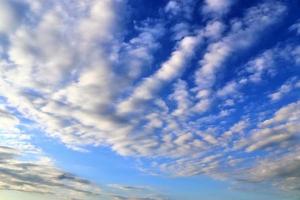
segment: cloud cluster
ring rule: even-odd
[[[0,127],[0,136],[1,140],[0,145],[0,190],[13,190],[31,193],[31,192],[43,194],[49,194],[54,195],[61,199],[69,199],[73,197],[76,197],[80,199],[86,199],[88,195],[96,196],[100,194],[100,190],[98,186],[86,180],[59,169],[49,157],[45,156],[42,150],[32,144],[30,135],[22,132],[20,128],[18,127],[21,123],[15,116],[3,109],[1,110],[0,121],[4,125]]]
[[[299,87],[300,89],[300,81],[296,82],[298,80],[294,78],[294,79],[289,80],[285,83],[282,85],[281,85],[279,89],[273,93],[269,95],[269,98],[273,101],[277,101],[281,99],[286,95],[292,91],[294,91],[298,89]]]
[[[205,5],[203,7],[203,12],[206,13],[212,13],[217,15],[221,15],[222,14],[227,13],[230,8],[235,2],[235,0],[205,0]]]
[[[134,186],[115,184],[111,184],[109,185],[108,185],[111,191],[111,198],[115,200],[164,200],[169,199],[163,196],[158,194],[158,192],[153,189],[149,187],[141,186]]]
[[[88,195],[99,195],[99,188],[88,181],[77,177],[71,174],[65,172],[58,169],[46,158],[35,161],[23,161],[17,158],[20,156],[21,152],[15,149],[3,146],[0,146],[0,158],[1,162],[0,167],[1,174],[0,189],[3,190],[13,190],[27,192],[33,192],[37,193],[57,195],[59,198],[63,199],[62,196],[65,196],[65,198],[75,197],[83,199]]]
[[[249,166],[250,162],[257,163],[256,156],[263,161],[279,155],[297,168],[297,160],[289,160],[286,148],[297,145],[299,134],[299,100],[297,95],[295,101],[268,110],[267,103],[254,100],[258,91],[253,91],[263,80],[270,81],[280,70],[276,63],[279,60],[299,68],[300,53],[298,43],[288,44],[271,48],[257,51],[260,42],[266,38],[272,28],[280,25],[289,9],[282,1],[263,1],[248,8],[239,16],[227,21],[220,18],[230,11],[230,7],[238,1],[225,1],[206,0],[199,15],[208,20],[201,24],[192,25],[188,22],[193,18],[196,1],[169,1],[161,11],[173,24],[168,24],[163,18],[147,19],[132,24],[128,23],[127,0],[54,1],[40,2],[2,0],[0,6],[0,20],[7,22],[0,25],[1,40],[0,63],[0,95],[6,108],[17,111],[20,116],[30,120],[49,136],[57,139],[73,150],[84,151],[90,146],[108,146],[114,151],[124,156],[133,156],[140,157],[150,163],[150,170],[181,176],[204,174],[218,178],[228,178],[236,171],[251,167],[254,175],[259,166]],[[62,186],[71,192],[80,193],[95,193],[92,184],[57,169],[48,163],[33,162],[33,163],[16,160],[17,155],[4,152],[11,150],[3,148],[1,155],[6,158],[2,166],[5,172],[1,180],[2,188],[40,192],[55,192]],[[262,88],[258,95],[269,94],[267,101],[280,101],[282,96],[299,88],[298,76],[277,87],[278,91],[271,94],[270,88]],[[9,115],[0,109],[0,129],[5,131],[14,130],[19,121],[17,117]],[[170,44],[171,48],[164,47],[168,34],[171,35]],[[278,165],[270,173],[280,173],[281,169]],[[254,56],[246,55],[249,50],[259,52]],[[295,73],[294,69],[286,67],[281,71],[289,71]],[[26,146],[26,137],[18,143]],[[118,194],[114,199],[127,199]],[[14,135],[3,136],[8,141]],[[296,23],[290,30],[298,30]],[[129,25],[133,30],[129,32],[125,30]],[[43,169],[47,168],[47,173],[39,173]],[[171,26],[170,31],[163,27]],[[287,174],[284,178],[291,180]],[[230,77],[228,71],[233,71]],[[296,171],[291,167],[291,173]]]
[[[60,199],[96,199],[100,198],[109,199],[144,199],[143,197],[148,196],[148,199],[159,200],[165,199],[157,191],[149,187],[143,186],[135,186],[115,184],[103,185],[100,186],[87,180],[63,170],[57,167],[54,160],[46,156],[42,149],[37,147],[31,143],[31,135],[28,133],[24,133],[20,127],[24,125],[21,121],[11,113],[6,110],[7,108],[3,107],[1,111],[0,120],[2,125],[0,128],[0,185],[0,190],[9,190],[29,193],[37,193],[42,195],[51,196]]]

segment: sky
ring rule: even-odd
[[[11,200],[219,200],[299,200],[300,190],[300,0],[63,0],[0,0],[0,199]]]

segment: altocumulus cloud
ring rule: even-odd
[[[261,1],[243,9],[240,14],[230,19],[225,18],[238,0],[227,1],[205,0],[202,6],[192,1],[168,1],[157,16],[131,24],[133,31],[129,34],[127,29],[131,21],[130,1],[123,0],[47,1],[15,1],[0,0],[0,19],[5,22],[0,25],[1,40],[0,83],[1,106],[18,111],[18,116],[10,115],[0,109],[0,129],[12,148],[4,145],[0,147],[1,173],[0,188],[45,193],[55,193],[62,188],[72,193],[87,194],[98,194],[97,187],[87,181],[56,168],[54,164],[40,160],[30,162],[18,160],[18,149],[14,148],[16,142],[36,157],[43,151],[30,144],[28,136],[16,128],[20,117],[32,120],[47,136],[57,139],[72,150],[85,151],[89,146],[108,147],[120,155],[138,157],[150,164],[142,170],[177,176],[190,176],[202,174],[221,179],[263,182],[269,182],[285,190],[299,190],[299,132],[300,128],[299,77],[300,51],[299,40],[299,21],[293,20],[287,28],[282,23],[288,18],[291,5],[282,1]],[[290,34],[290,38],[262,48],[260,44],[274,31],[279,29]],[[133,197],[116,194],[113,199],[158,199],[161,197]],[[195,12],[205,19],[202,23],[190,24]],[[164,45],[167,37],[172,47],[167,47],[162,57],[157,57]],[[22,140],[14,140],[16,133],[24,135]],[[245,172],[247,176],[236,176],[239,171]],[[274,81],[275,88],[265,86]],[[120,190],[133,189],[119,186]],[[45,167],[47,173],[39,173]],[[284,168],[282,161],[289,167]]]
[[[54,160],[46,155],[43,150],[32,144],[32,140],[31,135],[22,131],[20,127],[23,123],[11,113],[6,110],[7,108],[3,107],[1,111],[0,120],[0,131],[1,135],[0,148],[0,190],[7,190],[31,193],[37,193],[46,198],[48,196],[53,196],[57,199],[97,199],[101,198],[110,199],[118,198],[127,199],[142,199],[146,196],[149,196],[149,199],[165,199],[153,189],[148,187],[127,185],[109,184],[111,185],[100,185],[75,175],[57,167]]]
[[[0,149],[0,190],[13,190],[32,193],[31,192],[43,194],[52,194],[62,199],[69,199],[75,196],[80,199],[85,199],[88,195],[97,196],[100,194],[100,188],[94,184],[88,181],[57,168],[52,160],[43,153],[42,150],[30,143],[30,137],[28,134],[24,134],[18,127],[20,121],[10,113],[3,109],[1,110],[0,121],[1,140]]]

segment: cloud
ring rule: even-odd
[[[159,198],[148,198],[146,197],[147,198],[140,197],[142,198],[136,197],[127,197],[116,195],[112,198],[115,200],[162,200]]]
[[[161,68],[157,70],[154,74],[147,78],[135,88],[131,96],[119,104],[119,108],[120,112],[130,112],[136,109],[134,105],[139,105],[143,102],[149,101],[149,100],[153,99],[162,87],[169,82],[178,77],[178,75],[182,73],[185,67],[189,63],[187,63],[191,58],[196,48],[201,41],[201,35],[197,35],[195,36],[188,36],[182,39],[179,44],[177,49],[173,52],[171,56],[167,61],[162,64]]]
[[[244,79],[241,79],[242,84],[250,83],[260,83],[268,77],[273,77],[277,74],[281,72],[280,63],[285,62],[288,64],[283,69],[289,69],[289,65],[294,65],[297,67],[299,63],[299,55],[298,51],[299,48],[297,44],[294,44],[288,41],[283,41],[285,42],[280,42],[273,47],[265,50],[261,53],[248,61],[245,66],[245,69],[243,73],[245,75]]]
[[[19,9],[26,6],[21,2],[17,1],[0,0],[0,9],[1,11],[0,18],[2,22],[0,26],[0,34],[8,34],[14,31],[21,22],[22,20],[21,15],[22,17],[22,9]]]
[[[221,31],[221,24],[217,22],[209,24],[206,31],[186,36],[179,41],[170,58],[165,61],[158,70],[148,77],[138,82],[137,87],[131,86],[142,73],[143,62],[151,63],[151,56],[147,55],[156,50],[159,43],[156,41],[163,32],[161,23],[154,23],[148,20],[142,26],[137,28],[138,34],[126,42],[120,44],[121,37],[117,27],[122,27],[117,12],[121,12],[124,5],[122,2],[102,1],[92,1],[88,3],[82,3],[72,12],[67,11],[61,4],[55,3],[51,6],[38,5],[34,10],[31,5],[26,16],[31,16],[28,20],[35,20],[35,23],[24,24],[9,36],[11,43],[7,47],[8,58],[1,66],[1,91],[11,90],[6,96],[9,105],[13,106],[26,117],[35,121],[48,135],[59,139],[69,147],[81,151],[85,145],[111,145],[112,149],[123,155],[138,154],[149,155],[154,148],[160,145],[156,137],[146,137],[150,132],[166,124],[176,124],[172,117],[160,120],[154,120],[155,113],[144,114],[149,131],[142,137],[136,135],[142,125],[143,118],[140,122],[135,115],[141,115],[147,108],[140,105],[153,104],[159,109],[168,109],[163,101],[155,100],[158,92],[175,79],[182,73],[192,58],[196,49],[205,37],[219,38],[213,30]],[[97,10],[101,7],[105,7],[107,12],[100,14]],[[123,84],[123,88],[119,87],[115,83]],[[174,148],[176,145],[170,144],[169,148]],[[122,70],[120,64],[126,64]],[[163,147],[160,154],[165,154]],[[129,73],[123,77],[124,72]]]
[[[52,160],[44,154],[42,150],[31,143],[31,135],[27,133],[24,133],[20,127],[23,122],[13,115],[13,114],[6,111],[7,108],[3,106],[3,110],[1,110],[0,120],[3,125],[0,129],[0,190],[12,190],[33,193],[49,194],[54,195],[61,199],[66,199],[75,196],[81,200],[90,195],[99,195],[99,187],[92,183],[86,180],[57,168]],[[60,195],[64,194],[64,198]]]
[[[15,116],[9,113],[5,110],[0,110],[0,129],[3,130],[8,130],[6,131],[12,130],[16,127],[15,126],[19,124],[19,122],[18,118],[14,117]]]
[[[176,110],[173,111],[173,115],[178,116],[183,116],[189,114],[188,111],[192,104],[190,97],[189,91],[188,90],[187,83],[181,80],[180,80],[175,84],[174,89],[174,93],[169,96],[169,98],[175,101],[176,101],[177,106]]]
[[[11,113],[6,112],[7,107],[2,106],[1,115],[1,122],[5,123],[3,129],[0,130],[0,179],[0,190],[11,190],[29,193],[38,193],[43,195],[52,196],[59,199],[78,199],[97,198],[101,197],[106,198],[111,198],[120,194],[124,194],[124,199],[143,199],[142,196],[155,196],[151,199],[162,199],[159,197],[155,197],[158,193],[149,187],[141,186],[131,186],[116,184],[98,186],[90,181],[58,168],[52,159],[46,156],[42,149],[37,147],[31,143],[32,139],[30,133],[23,133],[22,128],[25,124]],[[12,120],[10,124],[6,123],[8,120]],[[138,196],[133,198],[134,195]]]
[[[120,54],[116,59],[120,59],[121,60],[120,64],[129,67],[120,73],[124,73],[128,76],[129,80],[134,79],[141,78],[139,77],[145,73],[145,68],[150,67],[153,62],[153,58],[154,60],[153,53],[161,46],[158,42],[158,38],[162,37],[165,31],[163,22],[157,21],[159,22],[149,20],[140,26],[135,27],[139,31],[139,35],[133,38],[127,43],[126,43],[121,47]]]
[[[277,91],[269,95],[269,97],[271,100],[272,101],[277,101],[284,97],[284,95],[286,95],[293,90],[297,89],[297,84],[299,83],[297,83],[295,78],[287,81],[282,85],[280,87]]]
[[[239,134],[243,133],[245,129],[249,126],[249,122],[246,120],[243,119],[241,120],[236,123],[231,127],[230,128],[230,129],[223,134],[225,137],[232,136],[234,134]]]
[[[174,0],[169,0],[164,9],[165,12],[172,18],[188,19],[188,20],[192,19],[193,13],[194,11],[197,7],[196,2],[192,0],[184,0],[186,1],[178,0],[180,1]]]
[[[86,196],[91,195],[98,195],[100,191],[96,185],[86,180],[61,170],[56,167],[50,158],[44,156],[41,151],[31,151],[29,147],[25,149],[21,146],[17,144],[16,146],[12,147],[4,146],[0,146],[0,178],[1,176],[0,185],[0,190],[11,190],[27,192],[31,193],[32,192],[36,193],[57,195],[58,198],[62,199],[76,196],[81,199],[85,199]],[[66,197],[60,197],[62,193]]]
[[[225,97],[232,94],[236,93],[236,92],[238,88],[238,84],[235,82],[230,82],[228,83],[222,88],[217,92],[217,95],[221,97]]]
[[[229,178],[238,171],[258,166],[257,162],[277,154],[286,155],[285,148],[296,147],[299,138],[299,102],[296,100],[280,108],[253,100],[256,95],[267,94],[271,100],[279,100],[286,94],[299,88],[299,83],[294,80],[282,84],[274,93],[268,88],[261,88],[261,93],[255,94],[252,84],[271,80],[280,70],[277,63],[289,61],[296,68],[299,63],[299,46],[285,41],[280,45],[258,51],[255,55],[248,56],[243,54],[257,46],[272,27],[280,23],[288,9],[283,2],[260,2],[242,12],[241,17],[227,20],[216,17],[226,13],[235,1],[206,1],[202,9],[213,16],[199,24],[190,25],[190,21],[197,7],[194,1],[169,1],[161,11],[171,23],[159,15],[154,18],[143,19],[133,23],[127,21],[134,21],[127,11],[127,1],[101,0],[73,2],[71,10],[67,8],[59,1],[52,1],[48,4],[23,1],[26,9],[22,20],[13,14],[18,6],[5,1],[9,9],[0,15],[2,19],[8,18],[13,26],[3,25],[0,31],[8,42],[1,42],[0,81],[1,104],[0,117],[1,141],[2,148],[0,158],[4,159],[1,176],[0,188],[45,193],[54,193],[67,191],[73,194],[99,194],[92,183],[59,169],[51,162],[42,162],[37,159],[26,161],[18,159],[20,150],[35,158],[40,158],[43,151],[30,143],[30,134],[24,134],[18,127],[24,125],[21,119],[27,120],[47,135],[60,141],[73,150],[84,151],[91,146],[106,146],[122,156],[132,156],[144,160],[146,166],[141,166],[144,170],[176,176],[194,176],[202,174],[221,179]],[[127,191],[139,190],[138,186],[111,185],[110,190],[122,190],[111,194],[117,199],[158,199],[161,197],[122,194]],[[243,57],[243,64],[232,62],[237,57]],[[132,27],[132,32],[125,31],[128,26]],[[47,169],[46,173],[40,173],[42,169]]]
[[[262,81],[262,79],[263,75],[267,74],[271,74],[273,69],[274,63],[274,53],[271,50],[267,51],[266,51],[254,59],[248,62],[246,70],[251,74],[248,78],[251,82],[257,83],[261,81]]]
[[[233,21],[232,26],[232,30],[225,36],[218,41],[209,45],[208,50],[204,55],[202,60],[200,60],[200,69],[196,73],[195,78],[198,88],[197,92],[201,94],[203,90],[204,91],[211,90],[215,83],[217,74],[223,66],[228,58],[232,53],[250,48],[256,41],[258,39],[253,35],[262,32],[267,28],[275,24],[277,20],[280,20],[280,16],[284,13],[285,7],[284,5],[278,3],[269,5],[269,3],[265,3],[258,6],[250,8],[242,19]],[[199,103],[202,104],[203,99],[200,94],[200,99]],[[276,14],[274,19],[270,14],[271,12]],[[206,99],[211,99],[209,95]],[[196,104],[195,108],[199,107]]]
[[[295,31],[299,36],[300,34],[300,23],[298,20],[296,23],[292,25],[289,29],[291,31]]]
[[[58,169],[50,162],[41,160],[33,161],[22,161],[17,158],[20,154],[16,149],[0,146],[0,156],[1,160],[0,169],[1,173],[0,190],[13,190],[27,192],[32,192],[39,193],[56,195],[62,199],[67,198],[71,196],[75,196],[82,199],[87,195],[99,195],[99,188],[88,181],[66,173]],[[61,198],[60,194],[64,194],[65,197]]]
[[[299,138],[299,101],[285,106],[276,111],[273,116],[264,120],[253,127],[253,122],[249,119],[242,119],[234,124],[226,131],[222,133],[222,137],[218,138],[211,137],[213,134],[197,133],[202,139],[197,147],[203,151],[193,154],[194,150],[190,150],[191,156],[187,157],[181,157],[160,163],[152,163],[154,165],[145,169],[154,171],[158,166],[161,171],[171,175],[182,176],[194,176],[200,174],[205,174],[218,179],[229,179],[236,178],[236,180],[243,179],[242,174],[247,173],[248,168],[254,169],[260,165],[260,160],[268,159],[272,160],[276,156],[282,157],[289,155],[288,151],[294,152],[296,151]],[[181,146],[188,148],[188,146],[196,145],[196,137],[189,133],[181,135],[176,141]],[[265,153],[256,160],[250,155],[258,151]],[[239,158],[237,153],[242,151],[247,154]],[[250,182],[255,177],[248,177],[246,180]],[[240,172],[241,176],[236,175],[237,170]],[[211,144],[203,143],[204,140]],[[216,149],[221,149],[217,154]],[[176,152],[180,152],[179,147]],[[263,180],[263,182],[268,180]]]
[[[0,104],[0,107],[4,107],[3,108],[0,112],[0,146],[1,146],[9,148],[17,148],[19,152],[20,151],[21,151],[32,154],[38,154],[42,151],[41,150],[30,143],[31,137],[31,135],[25,133],[20,130],[19,126],[22,124],[20,120],[12,113],[8,112],[6,107]]]
[[[264,159],[259,161],[258,165],[248,170],[248,176],[244,177],[243,181],[252,181],[258,183],[271,182],[275,186],[285,191],[299,191],[299,185],[300,181],[299,172],[300,167],[299,164],[299,157],[296,152],[298,152],[298,148],[295,152],[291,153],[279,158],[275,159]]]
[[[144,186],[134,186],[130,185],[114,184],[109,184],[107,190],[109,195],[111,199],[130,200],[156,200],[160,200],[169,199],[162,195],[154,189],[150,187]]]
[[[275,149],[279,150],[283,150],[285,147],[295,145],[294,143],[298,140],[299,119],[298,114],[299,116],[299,102],[295,102],[287,105],[281,108],[276,112],[272,118],[265,120],[259,124],[257,128],[251,131],[251,136],[245,140],[240,140],[235,146],[246,147],[246,152],[251,152],[260,150],[264,150],[271,151]]]
[[[147,189],[145,187],[133,186],[124,185],[116,184],[110,184],[109,187],[110,187],[122,190],[143,190]]]
[[[203,8],[203,13],[205,14],[210,13],[220,15],[228,12],[229,8],[234,4],[235,0],[205,0],[205,4]]]

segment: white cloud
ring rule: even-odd
[[[173,111],[173,115],[177,116],[181,116],[188,115],[189,109],[192,104],[189,93],[187,85],[187,83],[181,80],[180,80],[175,84],[174,89],[174,93],[168,97],[177,102],[177,106],[176,110]]]
[[[6,131],[14,130],[16,125],[20,124],[19,123],[19,120],[13,115],[9,113],[5,110],[0,109],[0,130],[8,130]]]
[[[137,30],[140,31],[139,35],[133,38],[127,43],[125,43],[123,48],[121,48],[121,55],[116,58],[123,60],[119,63],[122,65],[126,65],[128,68],[121,72],[127,74],[130,79],[134,79],[138,78],[142,75],[146,68],[151,66],[153,59],[153,54],[160,46],[158,39],[163,35],[165,31],[162,22],[154,22],[148,21],[140,27],[136,27]]]
[[[230,7],[234,4],[235,0],[205,0],[205,4],[203,8],[203,12],[204,14],[211,13],[220,15],[221,14],[227,13]]]
[[[299,36],[300,34],[300,21],[297,21],[296,23],[292,25],[289,29],[291,31],[295,31]]]
[[[293,141],[298,140],[299,134],[298,129],[299,131],[299,120],[300,120],[299,116],[300,109],[299,105],[300,102],[296,102],[287,105],[283,107],[276,112],[272,118],[265,120],[259,124],[258,123],[258,128],[251,131],[251,137],[247,138],[245,141],[241,140],[240,142],[235,145],[240,146],[247,146],[246,149],[247,152],[251,152],[259,150],[264,150],[268,148],[277,148],[277,150],[283,149],[289,146],[293,145]]]
[[[227,35],[222,38],[218,41],[210,44],[200,63],[201,68],[196,71],[195,77],[195,81],[197,85],[197,92],[200,93],[204,90],[211,90],[216,82],[217,75],[219,71],[223,68],[225,63],[229,56],[238,51],[244,50],[249,48],[256,42],[257,38],[257,33],[262,33],[269,27],[276,23],[280,18],[284,12],[286,8],[285,6],[279,3],[272,4],[270,3],[266,3],[250,8],[242,19],[237,20],[233,20],[231,29]],[[212,102],[211,95],[205,98]],[[199,104],[202,104],[203,100],[199,99]],[[200,107],[196,104],[195,108]]]
[[[284,191],[299,191],[300,180],[299,176],[300,162],[298,152],[299,154],[299,148],[293,150],[295,151],[282,156],[271,159],[261,159],[258,163],[258,165],[254,167],[249,169],[245,174],[243,181],[254,182],[257,184],[268,182],[271,182],[274,186],[283,190]]]
[[[188,36],[182,39],[179,44],[178,48],[174,51],[169,59],[165,62],[162,65],[154,74],[147,78],[135,88],[132,94],[128,99],[124,101],[119,104],[119,108],[120,112],[131,112],[136,110],[136,106],[140,104],[139,102],[147,101],[148,100],[153,99],[162,86],[167,83],[178,77],[178,75],[182,73],[188,62],[191,58],[197,46],[201,40],[200,34],[196,36]]]
[[[280,87],[277,91],[269,95],[269,98],[273,101],[277,101],[281,99],[286,95],[293,90],[297,88],[297,83],[294,81],[296,81],[294,77],[293,79],[287,81],[282,85]]]
[[[114,44],[112,32],[116,32],[115,24],[118,18],[115,12],[123,6],[111,1],[93,1],[81,5],[76,8],[80,15],[76,16],[64,9],[60,3],[54,3],[53,7],[46,7],[34,14],[28,11],[27,15],[33,18],[27,20],[37,20],[32,24],[22,24],[15,33],[10,35],[11,44],[8,48],[9,60],[1,65],[2,78],[1,91],[5,93],[10,105],[15,106],[22,114],[39,123],[51,136],[60,138],[63,142],[75,147],[79,140],[77,140],[80,135],[75,136],[74,131],[82,134],[89,132],[98,132],[99,130],[89,127],[102,121],[101,125],[105,130],[116,124],[110,117],[100,117],[96,114],[98,111],[107,112],[106,108],[116,93],[111,92],[113,83],[121,79],[116,79],[111,67],[113,66],[111,58],[105,54],[110,50],[103,47],[109,43]],[[97,11],[103,7],[107,8],[106,13]],[[59,134],[63,129],[70,134]],[[101,99],[96,97],[100,91]],[[86,134],[87,140],[92,141],[87,138],[91,137]],[[94,46],[97,42],[101,46]],[[6,93],[8,87],[11,92]],[[116,92],[122,88],[115,88]],[[79,125],[76,121],[80,121]]]
[[[167,197],[163,197],[165,196],[159,194],[159,192],[154,189],[150,187],[144,186],[127,185],[115,184],[110,184],[109,183],[107,191],[111,190],[112,191],[108,193],[111,193],[110,198],[114,199],[129,200],[161,200],[168,199]]]
[[[178,2],[176,1],[169,1],[165,7],[165,11],[168,12],[172,13],[173,14],[177,14],[180,10],[180,6]]]
[[[0,18],[1,22],[0,27],[0,34],[8,34],[15,30],[20,22],[21,21],[21,17],[20,17],[18,12],[15,8],[16,5],[13,4],[18,4],[18,3],[14,1],[2,0],[0,2]],[[20,3],[19,3],[20,4],[19,6],[23,5]]]
[[[207,37],[215,40],[220,38],[222,35],[225,29],[225,25],[220,21],[216,21],[218,20],[209,22],[205,28],[204,36],[205,35]]]
[[[164,9],[166,13],[169,17],[173,17],[175,16],[181,18],[187,19],[191,19],[193,14],[193,12],[197,7],[196,1],[190,0],[170,0],[166,5]]]
[[[27,133],[23,133],[22,129],[17,126],[22,125],[21,121],[5,110],[1,110],[0,115],[0,124],[4,122],[6,127],[0,127],[0,190],[12,190],[32,193],[50,194],[56,196],[60,199],[68,199],[76,196],[76,198],[83,199],[90,195],[98,196],[100,189],[95,184],[59,169],[55,166],[53,161],[48,156],[47,158],[42,150],[31,143],[31,135]]]
[[[34,30],[32,27],[22,27],[16,31],[16,33],[12,35],[10,39],[12,43],[8,51],[10,60],[17,65],[12,69],[7,71],[8,76],[13,73],[15,75],[9,79],[17,84],[24,87],[28,86],[42,87],[46,88],[51,86],[54,87],[61,83],[66,73],[70,73],[71,69],[71,65],[74,65],[74,60],[75,52],[69,50],[73,47],[67,42],[63,42],[67,40],[63,35],[65,34],[62,30],[63,23],[60,19],[64,16],[57,11],[49,11],[43,16],[41,21]],[[36,38],[33,42],[32,38]]]
[[[132,35],[121,29],[127,24],[120,21],[124,16],[125,1],[93,0],[91,1],[74,2],[74,10],[68,10],[57,1],[52,1],[51,5],[38,4],[29,6],[25,18],[28,23],[21,22],[7,33],[6,27],[2,34],[7,34],[8,43],[2,45],[0,68],[0,92],[9,108],[18,110],[18,115],[31,120],[48,135],[58,139],[71,149],[84,151],[85,146],[109,146],[114,151],[124,156],[136,156],[142,159],[158,160],[153,166],[154,170],[180,176],[204,174],[217,178],[224,178],[251,161],[256,164],[251,156],[258,151],[264,151],[267,157],[274,147],[284,155],[284,149],[290,146],[295,147],[293,141],[298,140],[299,120],[299,102],[287,106],[281,109],[271,118],[255,125],[259,119],[242,116],[240,121],[235,120],[244,113],[235,113],[235,104],[239,103],[236,95],[245,83],[261,81],[266,73],[271,73],[272,69],[275,50],[268,50],[247,63],[241,77],[221,83],[222,70],[227,67],[227,61],[252,47],[261,35],[282,18],[286,8],[282,3],[269,1],[248,9],[242,18],[231,20],[228,27],[224,21],[210,20],[205,26],[196,28],[189,25],[188,19],[193,11],[192,3],[181,1],[169,1],[164,11],[169,13],[168,18],[185,13],[183,22],[174,20],[174,26],[170,32],[162,27],[166,24],[161,19],[155,20],[148,19],[136,25]],[[16,174],[20,179],[36,177],[44,165],[49,173],[37,177],[42,183],[42,187],[35,189],[37,182],[30,182],[25,188],[13,182],[18,182],[7,175],[2,175],[3,182],[0,186],[19,190],[47,192],[57,190],[61,186],[69,191],[77,193],[86,193],[94,189],[93,185],[63,171],[48,163],[39,163],[34,160],[32,172],[22,171],[27,177],[21,177]],[[11,130],[16,132],[2,134],[0,138],[9,146],[36,156],[42,151],[29,143],[30,136],[16,130],[21,120],[1,108],[0,115],[0,129]],[[166,33],[175,34],[171,41],[175,43],[172,51],[165,61],[159,66],[154,53],[164,44],[159,40]],[[232,1],[206,1],[206,9],[215,13],[225,13],[232,4]],[[200,57],[200,65],[193,77],[182,77],[191,62]],[[278,99],[292,89],[283,85],[276,93],[269,96],[273,99]],[[27,166],[27,162],[20,161],[14,156],[8,157],[14,162],[4,164],[10,169],[16,167],[16,163]],[[297,63],[299,49],[293,46],[291,55],[281,54],[279,56],[293,56],[293,62]],[[114,198],[144,199],[141,196],[117,195]],[[221,100],[225,103],[215,107],[214,103]],[[0,157],[11,156],[6,153],[0,153]],[[216,109],[211,113],[204,113],[211,108]],[[131,187],[116,186],[123,190]],[[295,80],[293,88],[299,87]],[[245,160],[241,158],[240,154],[246,155]],[[157,60],[165,59],[163,54]],[[195,69],[191,65],[191,73]]]
[[[262,54],[256,58],[250,61],[249,61],[248,65],[246,69],[250,74],[250,75],[247,80],[249,80],[252,82],[257,83],[262,81],[262,76],[265,74],[272,73],[272,69],[274,66],[273,62],[274,63],[273,53],[270,49],[270,51],[266,51]]]
[[[249,126],[249,122],[248,121],[243,119],[244,120],[241,120],[233,125],[234,126],[230,127],[230,129],[223,134],[225,137],[229,137],[233,135],[234,134],[242,134],[247,127]]]
[[[217,90],[217,95],[221,97],[224,97],[235,94],[237,92],[238,88],[238,84],[235,82],[230,82],[228,83],[222,88],[218,91]]]
[[[75,197],[81,199],[85,199],[86,196],[91,195],[98,195],[100,191],[99,188],[88,181],[58,169],[47,159],[41,158],[35,161],[23,161],[18,159],[17,157],[20,156],[20,152],[15,149],[3,146],[0,146],[0,158],[1,162],[0,167],[1,174],[0,187],[1,190],[12,190],[28,192],[34,192],[39,193],[56,195],[60,199],[65,199]]]

